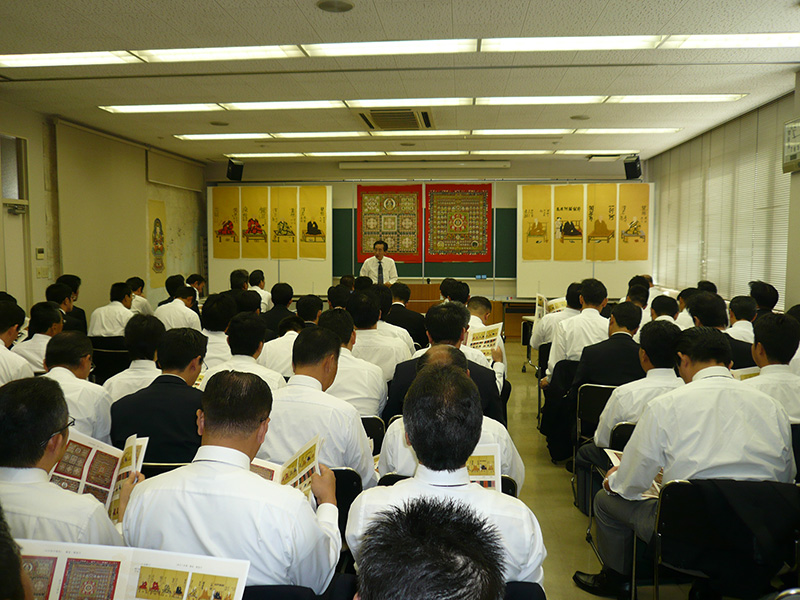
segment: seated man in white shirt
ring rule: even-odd
[[[10,351],[25,359],[35,374],[45,373],[44,358],[47,345],[51,338],[61,332],[63,328],[63,315],[57,305],[52,302],[41,302],[33,305],[30,312],[30,318],[28,326],[28,337],[22,342],[15,345]]]
[[[420,497],[450,498],[469,506],[490,524],[497,527],[503,545],[506,581],[527,581],[541,583],[543,578],[542,564],[546,553],[538,521],[528,507],[520,500],[470,482],[466,462],[480,439],[483,417],[477,387],[463,370],[453,366],[429,366],[420,372],[406,395],[403,414],[407,437],[420,462],[414,477],[389,486],[380,486],[363,492],[355,500],[347,517],[346,540],[358,565],[360,561],[361,550],[367,528],[380,512]]]
[[[799,348],[790,362],[790,367],[793,373],[800,375],[800,350]],[[786,315],[791,317],[800,322],[800,304],[797,304],[788,309],[785,313]]]
[[[380,367],[351,355],[356,336],[352,318],[346,310],[340,308],[326,311],[319,317],[319,325],[335,333],[341,344],[336,377],[333,383],[326,391],[330,394],[353,405],[361,416],[380,415],[386,403],[388,395],[388,387]]]
[[[388,427],[382,444],[378,468],[380,476],[394,472],[402,475],[413,476],[418,466],[417,457],[407,438],[403,419],[399,418]],[[501,473],[514,479],[518,487],[518,491],[522,489],[525,476],[524,464],[506,428],[499,422],[484,415],[482,422],[479,444],[499,444],[501,460]],[[469,375],[467,356],[451,345],[436,345],[420,357],[416,366],[418,372],[428,366],[455,366]]]
[[[150,385],[161,373],[155,362],[156,350],[159,342],[166,331],[164,324],[153,315],[145,315],[139,314],[133,316],[126,325],[124,339],[126,347],[132,362],[128,368],[108,379],[103,383],[103,387],[108,394],[112,403],[127,395],[132,394]]]
[[[281,374],[257,363],[258,358],[262,351],[264,346],[263,338],[266,330],[266,325],[258,315],[252,313],[240,313],[232,318],[227,329],[227,341],[231,350],[232,358],[202,373],[197,386],[201,391],[205,389],[212,376],[221,371],[235,371],[255,374],[267,383],[273,393],[287,384]]]
[[[385,381],[390,381],[393,377],[396,365],[411,358],[411,352],[407,344],[398,338],[382,334],[378,330],[377,325],[380,315],[380,307],[376,295],[354,291],[347,303],[347,310],[352,316],[356,329],[356,342],[353,348],[353,356],[360,358],[378,366],[382,369]]]
[[[112,285],[110,291],[110,303],[94,310],[91,316],[88,331],[89,337],[123,337],[124,329],[127,322],[133,315],[130,309],[132,304],[132,290],[125,282],[117,282]]]
[[[293,346],[292,357],[294,373],[287,386],[277,391],[274,395],[270,429],[258,453],[258,457],[282,464],[317,434],[324,439],[319,452],[319,460],[332,468],[349,467],[360,473],[364,489],[376,485],[377,478],[369,442],[357,410],[350,404],[325,392],[336,378],[340,348],[339,338],[331,331],[317,326],[303,329],[297,337]]]
[[[34,373],[32,368],[26,359],[8,350],[19,335],[19,330],[25,320],[25,311],[14,302],[6,301],[0,301],[0,385],[19,379],[27,377],[33,377]]]
[[[556,328],[559,322],[579,315],[581,310],[580,295],[580,283],[574,282],[569,285],[566,292],[566,298],[567,306],[562,310],[545,314],[535,325],[531,336],[530,343],[531,348],[538,350],[542,344],[552,344],[555,334]]]
[[[471,316],[470,315],[469,327],[471,330],[478,329],[492,325],[491,318],[493,309],[491,301],[487,298],[483,296],[472,296],[466,304]],[[504,343],[502,335],[498,339],[496,347],[500,349],[502,353],[502,362],[507,371],[508,366]]]
[[[450,499],[419,498],[402,507],[395,507],[376,518],[369,527],[361,550],[357,597],[361,600],[383,600],[396,597],[400,589],[404,598],[474,598],[498,599],[504,597],[503,560],[502,540],[498,532],[473,510]]]
[[[365,277],[370,277],[373,283],[382,285],[396,283],[398,276],[395,261],[384,254],[388,251],[388,244],[382,240],[377,240],[373,245],[374,256],[365,260],[360,271],[360,276]]]
[[[205,359],[205,366],[210,369],[231,359],[232,355],[227,340],[227,329],[231,319],[237,314],[237,308],[235,300],[227,294],[210,294],[203,305],[203,313],[201,317],[202,325],[202,332],[208,339],[207,353]]]
[[[728,337],[717,329],[697,326],[682,332],[678,341],[679,371],[686,384],[649,402],[625,449],[619,468],[611,468],[604,484],[605,491],[597,492],[594,506],[597,519],[597,547],[604,567],[599,574],[575,573],[573,580],[581,589],[596,595],[630,594],[633,535],[649,543],[654,533],[657,499],[642,499],[658,472],[663,468],[663,482],[684,479],[728,479],[760,481],[794,482],[795,471],[790,424],[785,410],[772,398],[733,378],[729,370],[733,356]]]
[[[650,300],[650,296],[649,287],[642,285],[633,285],[629,287],[625,300],[626,301],[630,301],[641,309],[642,313],[641,319],[639,325],[641,327],[651,320],[651,312],[649,304]]]
[[[789,315],[768,312],[753,322],[754,340],[752,351],[755,362],[760,369],[760,374],[743,381],[748,385],[767,394],[778,402],[786,411],[792,424],[800,424],[800,376],[792,372],[789,365],[800,344],[800,323]]]
[[[58,383],[45,377],[24,379],[8,383],[0,388],[0,502],[14,538],[116,546],[123,545],[122,539],[109,518],[105,507],[92,494],[77,494],[49,481],[49,473],[64,455],[69,439],[69,427],[74,420],[70,418],[64,396]],[[136,481],[141,480],[141,476],[129,478],[123,486],[120,504],[120,519],[124,514],[129,495]]]
[[[190,308],[194,300],[195,296],[194,288],[190,286],[183,286],[175,292],[174,299],[170,302],[164,305],[158,307],[155,311],[155,316],[163,322],[167,330],[178,328],[191,328],[201,332],[201,326],[200,317]]]
[[[147,299],[143,294],[143,289],[145,284],[142,278],[135,276],[126,280],[126,284],[130,286],[133,294],[132,299],[131,310],[134,314],[149,315],[153,315],[154,311],[151,305]]]
[[[649,309],[651,321],[665,321],[669,323],[677,325],[676,320],[679,314],[679,309],[677,300],[669,296],[663,295],[657,295],[651,300]],[[640,338],[642,329],[640,328],[633,337],[634,341],[640,344]]]
[[[388,323],[385,319],[388,315],[392,306],[392,292],[388,286],[374,284],[366,293],[374,295],[378,302],[380,309],[380,317],[377,323],[377,328],[378,332],[388,336],[395,337],[404,342],[408,347],[411,353],[417,351],[413,339],[407,330],[401,327]]]
[[[305,327],[303,320],[295,314],[280,320],[277,332],[279,337],[266,343],[258,359],[260,364],[282,374],[287,379],[294,374],[292,363],[292,354],[294,342],[298,335]]]
[[[74,331],[60,333],[52,338],[48,344],[44,361],[47,372],[45,376],[57,382],[63,391],[71,416],[75,421],[75,430],[107,444],[111,443],[110,437],[111,419],[110,413],[111,399],[103,387],[87,380],[92,369],[93,347],[88,337],[81,332]]]
[[[758,307],[755,299],[750,296],[737,296],[732,298],[729,304],[729,319],[730,325],[726,331],[729,336],[733,338],[750,344],[754,344],[753,321],[756,319]]]
[[[250,471],[250,466],[270,426],[271,392],[266,383],[254,374],[224,371],[211,378],[204,394],[197,420],[202,443],[192,463],[151,479],[135,488],[123,521],[123,537],[128,546],[251,561],[247,585],[285,585],[306,586],[321,595],[331,581],[341,548],[335,492],[335,477],[327,467],[321,465],[322,475],[313,474],[311,486],[318,503],[316,515],[302,492],[290,486],[269,481]],[[177,535],[164,535],[168,531]]]
[[[695,326],[693,318],[689,312],[689,305],[692,297],[701,291],[694,287],[684,289],[679,293],[677,298],[679,306],[679,314],[676,318],[676,324],[683,330],[690,328]]]
[[[260,313],[265,313],[272,308],[273,305],[271,293],[265,290],[265,279],[263,271],[264,270],[256,269],[249,274],[249,285],[248,289],[257,292],[261,298]]]

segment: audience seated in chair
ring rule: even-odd
[[[268,329],[272,331],[278,332],[281,321],[285,318],[296,315],[288,307],[292,301],[294,293],[293,289],[288,283],[277,283],[272,286],[271,293],[273,307],[261,315]]]
[[[139,277],[131,277],[124,282],[130,286],[133,293],[132,299],[131,310],[134,314],[147,315],[154,315],[154,310],[148,300],[143,294],[143,290],[145,283],[143,279]]]
[[[691,297],[689,310],[696,326],[712,327],[724,332],[727,326],[728,317],[725,302],[719,295],[708,292],[700,292]],[[751,344],[735,339],[728,334],[724,333],[730,343],[733,363],[732,369],[740,369],[756,366],[751,350]]]
[[[210,369],[230,359],[232,356],[228,342],[226,332],[230,321],[237,313],[236,301],[231,297],[225,294],[210,294],[204,303],[201,317],[202,327],[202,333],[209,339],[205,359],[205,367]]]
[[[74,330],[80,331],[84,333],[88,331],[86,315],[84,310],[76,305],[79,295],[81,280],[78,276],[70,274],[64,274],[57,278],[56,283],[68,285],[72,292],[72,309],[68,314],[64,322],[64,329],[69,331]]]
[[[683,330],[690,328],[694,326],[694,321],[688,309],[691,298],[699,292],[698,288],[691,287],[683,290],[678,294],[677,299],[679,306],[679,314],[676,318],[676,324]]]
[[[353,319],[356,329],[356,341],[352,351],[353,356],[360,358],[378,366],[382,369],[384,380],[388,382],[393,378],[396,365],[411,358],[411,352],[407,344],[397,337],[386,335],[380,332],[377,324],[381,315],[379,300],[375,294],[357,291],[352,294],[347,303],[346,309]]]
[[[470,329],[477,329],[492,325],[491,319],[493,307],[491,301],[487,298],[483,296],[472,296],[466,304],[471,315],[469,323]],[[502,351],[502,362],[505,368],[506,373],[508,369],[508,363],[502,334],[498,339],[497,346]]]
[[[123,281],[112,284],[109,296],[110,300],[109,304],[95,309],[91,316],[88,331],[89,337],[123,337],[124,329],[127,322],[133,315],[130,309],[132,304],[132,289]]]
[[[145,315],[139,314],[133,316],[126,325],[124,340],[131,362],[128,368],[108,379],[103,383],[103,387],[109,395],[111,404],[125,396],[140,390],[151,384],[161,373],[156,364],[155,357],[157,347],[166,330],[162,322],[153,315]]]
[[[753,322],[757,315],[757,302],[750,296],[737,296],[732,298],[729,304],[729,318],[730,326],[725,332],[731,337],[749,344],[753,344]]]
[[[63,316],[58,306],[53,302],[40,302],[32,306],[30,313],[30,320],[28,326],[28,338],[12,347],[11,352],[25,359],[35,374],[45,373],[44,360],[46,348],[51,338],[61,332],[63,328]]]
[[[297,316],[303,319],[305,326],[316,325],[323,308],[323,303],[320,297],[313,294],[308,294],[299,298],[296,303],[296,308]]]
[[[159,307],[170,303],[174,298],[176,292],[187,284],[183,275],[178,274],[172,275],[166,278],[165,283],[165,287],[168,297],[157,304]],[[198,290],[196,284],[191,286]]]
[[[263,350],[258,359],[260,364],[282,374],[288,380],[294,373],[292,365],[292,352],[294,343],[298,335],[305,327],[303,320],[292,312],[289,317],[284,318],[279,324],[277,329],[278,337],[265,343]]]
[[[32,366],[25,358],[8,350],[19,336],[19,331],[25,320],[25,311],[14,302],[8,301],[0,301],[0,385],[19,379],[27,377],[33,377],[34,373]]]
[[[249,276],[249,285],[248,290],[254,291],[258,293],[261,299],[260,310],[262,314],[270,310],[273,306],[272,297],[271,293],[265,290],[265,277],[263,271],[258,269],[251,272]]]
[[[566,292],[566,298],[567,306],[562,310],[545,314],[535,325],[531,336],[530,343],[531,348],[538,350],[542,344],[552,344],[555,334],[556,328],[559,322],[579,315],[581,311],[580,294],[580,283],[575,282],[569,285]]]
[[[404,342],[408,347],[411,353],[415,352],[416,348],[413,340],[409,332],[404,328],[394,324],[390,323],[386,320],[392,308],[392,293],[389,287],[382,285],[374,284],[367,292],[375,296],[380,307],[380,317],[377,323],[377,328],[379,332],[385,335],[397,338]]]
[[[753,281],[749,283],[750,291],[750,296],[756,300],[757,306],[757,312],[756,319],[759,319],[763,315],[772,313],[779,299],[779,291],[772,285],[762,281]]]
[[[382,319],[387,323],[404,328],[410,335],[415,345],[419,348],[427,346],[429,342],[426,335],[423,315],[406,307],[409,302],[411,297],[411,292],[409,286],[401,282],[397,282],[390,287],[390,292],[392,296],[392,302],[389,313]]]
[[[174,298],[170,303],[160,306],[155,311],[155,316],[164,323],[167,330],[178,328],[191,328],[200,331],[201,327],[200,317],[190,308],[195,298],[195,290],[190,286],[183,286],[174,293]]]

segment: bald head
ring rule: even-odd
[[[435,345],[428,349],[419,359],[417,363],[417,372],[427,366],[434,366],[438,367],[453,366],[458,368],[466,372],[468,371],[468,363],[465,354],[453,346],[443,344]]]

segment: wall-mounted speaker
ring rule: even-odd
[[[640,178],[642,173],[641,168],[641,164],[640,159],[638,155],[633,155],[624,159],[624,165],[626,177],[628,180]]]
[[[243,173],[243,162],[238,160],[229,159],[227,170],[227,178],[232,181],[241,181]]]

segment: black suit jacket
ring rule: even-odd
[[[582,385],[589,383],[594,384],[618,386],[645,377],[645,373],[642,368],[639,359],[639,345],[633,340],[631,336],[624,333],[616,333],[608,339],[584,348],[570,390],[570,397],[577,399],[578,388]]]
[[[158,462],[171,463],[192,461],[201,443],[201,437],[197,434],[196,413],[201,407],[202,392],[189,386],[179,377],[172,375],[160,375],[148,387],[122,398],[113,404],[111,408],[112,423],[111,430],[111,440],[115,447],[122,449],[128,436],[134,433],[141,437],[148,436],[149,440],[145,456],[146,462]]]
[[[407,330],[415,344],[419,345],[420,348],[426,347],[429,343],[427,338],[423,315],[407,308],[401,304],[393,304],[389,312],[384,321],[393,325],[401,327]]]
[[[478,388],[484,415],[496,420],[506,426],[502,404],[497,387],[495,371],[468,360],[468,367],[470,376]],[[388,423],[392,416],[402,414],[404,398],[415,377],[418,358],[414,358],[397,365],[389,389],[389,395],[387,403],[382,414],[384,421]]]
[[[63,331],[79,331],[86,334],[88,330],[85,312],[80,308],[74,305],[73,308],[69,313],[65,313],[63,318],[64,324]]]
[[[278,331],[280,322],[285,318],[291,316],[296,316],[296,313],[292,312],[285,306],[274,305],[273,308],[261,315],[269,330],[276,332]]]
[[[752,356],[751,348],[751,344],[733,338],[726,333],[731,346],[733,363],[732,369],[740,369],[757,366]]]

